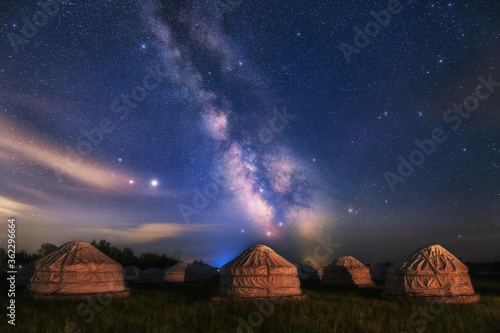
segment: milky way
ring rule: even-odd
[[[280,226],[294,223],[294,217],[303,210],[312,210],[310,198],[312,190],[304,174],[306,169],[290,150],[286,150],[275,144],[271,145],[265,131],[260,131],[252,135],[242,136],[240,128],[251,120],[243,114],[237,112],[226,97],[206,87],[204,76],[193,63],[191,53],[193,48],[198,47],[207,52],[217,66],[211,71],[220,73],[222,78],[229,80],[236,79],[236,84],[251,86],[258,92],[252,96],[255,101],[253,107],[273,107],[275,115],[269,110],[272,125],[263,129],[279,133],[296,116],[277,111],[269,93],[258,93],[270,90],[255,78],[259,75],[239,68],[247,60],[233,53],[234,45],[222,34],[222,28],[217,15],[210,15],[210,10],[188,3],[174,15],[167,9],[159,10],[160,6],[150,2],[145,9],[144,21],[150,24],[153,32],[158,39],[166,62],[175,77],[187,88],[193,104],[200,110],[200,127],[213,145],[216,178],[224,178],[223,189],[234,194],[231,202],[242,208],[242,220],[248,219],[259,232],[268,236],[278,236]],[[174,31],[188,32],[189,42],[194,41],[195,47],[181,45],[182,34],[175,35]],[[171,20],[182,26],[171,29]],[[264,143],[269,145],[258,151],[254,145],[264,146]],[[309,220],[308,224],[316,222]]]

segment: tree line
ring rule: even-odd
[[[104,239],[97,241],[94,239],[90,244],[109,257],[123,266],[135,266],[143,270],[150,267],[157,267],[161,269],[172,266],[179,262],[177,259],[170,257],[165,254],[159,254],[151,252],[141,253],[137,255],[134,252],[130,247],[125,247],[121,249],[116,246],[112,246],[109,242]],[[16,253],[16,261],[17,265],[23,266],[33,261],[41,258],[53,252],[58,248],[56,245],[49,243],[43,243],[35,253],[29,253],[25,250]],[[4,273],[7,269],[6,265],[7,261],[7,254],[4,248],[0,248],[0,273]]]

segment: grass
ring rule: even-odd
[[[450,304],[432,308],[430,303],[403,297],[389,298],[381,296],[384,286],[363,289],[347,288],[323,288],[314,283],[304,283],[302,288],[307,297],[304,301],[291,301],[279,304],[257,302],[262,311],[251,301],[213,301],[212,296],[218,292],[218,283],[179,285],[164,289],[132,289],[130,297],[114,299],[107,305],[96,304],[94,308],[85,301],[34,301],[23,298],[20,288],[16,299],[16,329],[12,330],[5,317],[0,324],[0,332],[48,332],[52,333],[69,332],[177,332],[244,332],[303,332],[307,333],[322,332],[500,332],[500,280],[475,280],[474,289],[481,294],[481,301],[476,304]],[[1,307],[5,309],[7,302],[3,298]],[[413,325],[409,317],[415,312]],[[64,330],[72,325],[77,326],[72,330]],[[1,294],[7,295],[4,289]]]

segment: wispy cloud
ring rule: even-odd
[[[93,228],[89,230],[86,228],[78,228],[79,231],[84,233],[89,231],[94,235],[105,235],[106,239],[118,244],[133,244],[153,242],[154,241],[165,238],[175,238],[184,237],[198,233],[205,233],[211,231],[220,230],[221,226],[214,224],[184,224],[162,223],[146,223],[136,227],[128,227],[120,229],[109,228],[105,227],[101,228]]]
[[[29,204],[26,204],[19,201],[13,200],[4,196],[0,196],[0,215],[6,218],[12,218],[17,217],[20,215],[25,216],[29,212],[34,211],[32,210],[36,207]]]
[[[78,156],[72,155],[69,152],[54,148],[55,145],[41,139],[41,137],[20,129],[12,124],[7,125],[5,121],[0,121],[0,148],[3,152],[0,156],[0,160],[5,163],[12,164],[29,162],[39,164],[44,167],[50,169],[55,173],[53,181],[57,181],[56,173],[59,173],[80,183],[108,191],[121,191],[127,186],[128,182],[133,176],[125,173],[105,166],[95,161],[87,161]]]

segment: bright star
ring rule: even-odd
[[[156,180],[152,180],[151,183],[152,186],[156,187],[158,185],[158,181]]]
[[[147,46],[144,42],[142,45],[141,43],[141,49],[143,49],[143,50],[147,48]]]
[[[121,162],[122,162],[122,158],[118,158],[118,161]]]
[[[241,233],[245,233],[245,230],[243,229],[242,228]]]
[[[267,234],[267,236],[271,236],[271,232],[269,231],[265,234]]]
[[[134,184],[134,180],[129,180],[129,184]]]

